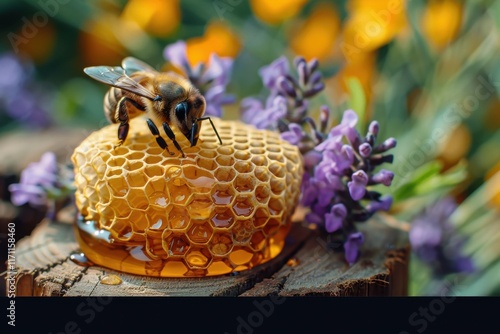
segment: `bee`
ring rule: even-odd
[[[155,137],[158,145],[172,155],[165,140],[161,135],[156,124],[162,124],[165,133],[179,152],[185,157],[184,153],[177,141],[171,126],[176,126],[194,147],[197,143],[200,129],[199,122],[209,120],[221,145],[222,141],[210,117],[204,116],[206,105],[206,101],[198,89],[187,79],[173,72],[159,72],[147,64],[133,57],[125,57],[122,62],[121,66],[96,66],[84,68],[84,72],[92,78],[107,85],[112,86],[107,92],[104,98],[104,113],[110,123],[119,123],[118,130],[118,147],[126,140],[129,130],[129,119],[142,115],[146,115],[148,128]]]

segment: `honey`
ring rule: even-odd
[[[302,159],[297,147],[281,139],[278,133],[257,129],[236,121],[226,121],[212,118],[223,142],[221,146],[210,126],[202,126],[199,140],[196,146],[190,147],[189,141],[175,129],[176,138],[185,153],[185,159],[172,148],[173,156],[161,149],[147,127],[145,119],[139,117],[131,120],[128,138],[120,147],[116,147],[116,125],[109,125],[93,133],[76,148],[72,157],[75,169],[76,201],[80,216],[74,228],[83,257],[90,263],[133,274],[166,277],[185,277],[233,274],[269,261],[281,252],[291,223],[291,218],[298,201],[303,170]]]

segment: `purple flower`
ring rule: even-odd
[[[304,133],[301,126],[295,123],[291,123],[290,125],[289,123],[289,131],[282,132],[281,134],[281,138],[289,142],[294,145],[298,145],[302,138],[304,137]]]
[[[362,143],[359,147],[359,152],[361,156],[365,158],[369,157],[372,151],[372,148],[370,144],[368,143]]]
[[[289,73],[289,65],[288,61],[285,56],[281,56],[281,57],[277,59],[270,64],[261,68],[259,72],[265,86],[272,91],[276,90],[280,87],[277,86],[277,81],[279,77],[284,76]]]
[[[379,173],[374,174],[371,180],[374,184],[382,184],[386,186],[390,186],[394,177],[394,173],[388,170],[383,169],[378,172]]]
[[[347,262],[351,265],[355,263],[359,255],[359,249],[363,243],[364,241],[364,237],[362,233],[360,232],[356,232],[348,235],[346,242],[344,244],[345,258]]]
[[[242,115],[243,121],[253,125],[259,129],[274,129],[279,119],[285,117],[287,110],[286,99],[282,96],[279,95],[267,100],[266,108],[263,108],[262,103],[258,100],[254,98],[246,98],[241,101]]]
[[[40,161],[35,163],[31,163],[27,168],[22,171],[19,184],[12,184],[8,187],[12,194],[11,199],[12,203],[16,205],[22,205],[26,203],[30,203],[36,206],[47,204],[47,192],[56,189],[58,186],[58,168],[55,154],[51,152],[48,152],[43,154]]]
[[[429,206],[420,214],[413,219],[409,233],[409,237],[412,249],[419,259],[431,267],[435,275],[439,276],[452,273],[471,272],[475,269],[470,258],[462,254],[462,250],[465,240],[464,238],[457,234],[449,218],[456,208],[456,204],[452,198],[444,198]]]
[[[167,46],[164,50],[164,57],[168,60],[175,66],[183,71],[192,83],[198,88],[205,98],[207,106],[205,111],[206,115],[220,117],[222,116],[222,105],[233,103],[235,99],[232,95],[226,95],[226,87],[229,82],[233,63],[233,59],[226,57],[220,57],[215,54],[211,54],[210,59],[208,63],[208,67],[201,63],[197,64],[194,68],[190,66],[187,56],[187,49],[184,41],[179,41]]]
[[[377,211],[389,211],[391,207],[393,202],[393,198],[391,196],[387,195],[388,196],[383,196],[377,201],[372,201],[368,204],[366,208],[368,212],[373,213]]]
[[[325,214],[325,227],[327,232],[331,233],[336,231],[342,227],[342,223],[344,219],[347,215],[347,210],[345,206],[343,204],[339,203],[332,206],[330,213]]]
[[[368,177],[366,173],[362,170],[360,170],[352,174],[352,181],[349,181],[347,184],[349,191],[350,194],[353,200],[359,200],[363,198],[366,192],[366,186],[368,182]]]
[[[341,135],[345,136],[353,146],[359,140],[359,136],[356,127],[358,120],[358,116],[353,110],[349,109],[343,112],[344,113],[340,124],[334,127],[330,132],[329,136],[335,137]]]

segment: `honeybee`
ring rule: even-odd
[[[133,57],[128,57],[122,60],[121,66],[96,66],[84,68],[84,72],[95,80],[111,86],[104,98],[104,109],[105,115],[110,123],[119,123],[118,130],[118,147],[126,140],[129,129],[129,119],[145,114],[148,127],[156,139],[158,145],[172,155],[156,124],[162,124],[165,133],[179,152],[185,157],[183,150],[178,143],[170,125],[176,126],[186,137],[192,146],[195,146],[198,140],[200,128],[199,123],[204,120],[209,120],[222,146],[222,141],[210,117],[204,117],[206,102],[199,90],[187,79],[173,72],[158,72],[147,64]]]

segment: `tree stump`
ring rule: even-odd
[[[237,274],[211,277],[191,278],[161,278],[132,275],[97,266],[83,267],[70,261],[70,254],[79,250],[73,234],[73,223],[69,221],[52,221],[45,219],[35,228],[31,235],[20,240],[16,247],[16,296],[266,296],[270,295],[291,296],[400,296],[407,295],[409,250],[407,236],[407,232],[389,225],[383,216],[378,216],[359,228],[366,236],[360,259],[351,267],[345,262],[343,252],[334,252],[327,247],[324,239],[318,231],[309,229],[300,223],[294,223],[283,250],[275,259],[249,270]],[[102,278],[111,274],[119,276],[122,282],[118,285],[106,285],[101,282]]]

